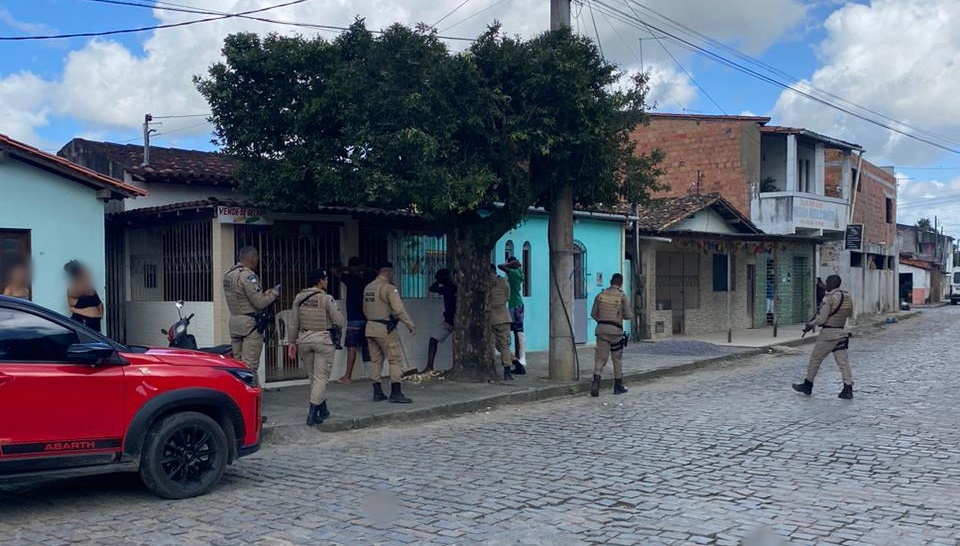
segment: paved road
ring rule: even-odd
[[[836,399],[839,380],[835,365],[825,364],[813,398],[793,394],[788,384],[802,373],[803,356],[758,356],[745,365],[698,372],[633,388],[629,396],[580,397],[402,428],[319,435],[312,445],[274,446],[232,468],[222,487],[207,497],[174,503],[153,499],[131,478],[101,478],[0,490],[0,544],[265,544],[392,544],[779,544],[958,544],[960,532],[960,400],[960,307],[933,310],[878,335],[855,339],[852,345],[858,397],[851,403]]]

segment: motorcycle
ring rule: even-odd
[[[228,344],[211,347],[198,348],[195,336],[188,333],[189,323],[196,314],[191,313],[188,317],[183,317],[182,310],[184,306],[184,301],[177,301],[176,304],[179,320],[167,329],[161,329],[161,333],[167,336],[170,347],[221,355],[225,357],[233,357],[232,346]]]

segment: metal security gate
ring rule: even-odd
[[[586,343],[588,339],[588,331],[587,324],[588,315],[587,262],[587,252],[585,247],[580,241],[574,241],[573,264],[573,285],[574,291],[573,312],[574,342],[578,344]]]
[[[305,373],[299,369],[296,362],[286,357],[285,329],[295,296],[301,289],[306,288],[306,277],[312,269],[327,268],[341,261],[341,225],[333,223],[278,222],[272,225],[263,226],[235,225],[235,252],[244,246],[253,246],[259,250],[260,262],[258,274],[265,290],[282,283],[281,296],[272,309],[277,318],[273,326],[265,335],[264,361],[267,382],[306,379]],[[336,298],[339,287],[338,283],[332,283],[331,291]]]
[[[125,258],[124,229],[122,225],[113,223],[108,221],[106,225],[106,235],[105,256],[106,260],[105,279],[106,292],[105,299],[105,334],[112,339],[126,344],[125,314],[127,279],[125,267]]]
[[[810,309],[812,298],[812,291],[813,281],[809,258],[802,256],[794,256],[792,263],[792,284],[793,312],[791,318],[791,323],[796,324],[804,323],[810,320],[812,313]]]

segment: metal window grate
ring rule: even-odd
[[[212,265],[211,261],[212,241],[212,222],[208,220],[188,221],[161,227],[163,294],[163,301],[175,301],[179,300],[203,302],[212,301]]]
[[[433,283],[435,274],[440,269],[448,267],[446,236],[442,234],[409,230],[393,230],[374,228],[362,228],[360,234],[360,258],[366,264],[374,268],[385,259],[394,264],[394,281],[403,298],[425,298],[432,297],[427,288]]]

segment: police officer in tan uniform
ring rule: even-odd
[[[336,347],[334,334],[338,339],[346,325],[346,320],[334,298],[326,292],[328,281],[328,273],[321,269],[311,273],[307,279],[310,287],[299,292],[293,302],[293,311],[287,332],[288,350],[288,357],[292,359],[299,357],[299,361],[307,373],[311,385],[308,416],[306,422],[308,426],[320,425],[330,414],[326,403],[325,392],[332,368]]]
[[[633,319],[633,313],[623,289],[623,277],[619,272],[611,276],[611,283],[610,287],[598,294],[592,306],[591,316],[598,324],[596,331],[595,365],[591,392],[591,396],[595,397],[599,396],[601,373],[608,359],[612,357],[614,373],[614,394],[624,394],[628,390],[623,386],[622,363],[622,354],[625,340],[624,336],[623,321]]]
[[[379,267],[376,279],[365,287],[363,297],[363,311],[367,321],[365,333],[368,342],[370,355],[369,376],[373,384],[373,401],[377,402],[387,399],[382,389],[381,374],[384,359],[388,360],[391,385],[389,401],[395,403],[409,403],[413,401],[402,394],[400,381],[402,376],[403,364],[401,343],[396,327],[399,322],[405,324],[411,335],[415,335],[415,326],[406,311],[398,291],[393,284],[393,265],[389,262],[385,262]]]
[[[254,370],[258,370],[263,343],[263,334],[257,330],[255,317],[256,313],[266,308],[274,302],[279,295],[279,290],[273,289],[264,291],[254,270],[258,267],[259,256],[257,248],[246,246],[239,250],[239,262],[224,275],[223,280],[224,293],[230,313],[229,329],[234,357],[242,361]]]
[[[488,294],[491,310],[491,329],[494,336],[496,348],[500,355],[504,380],[510,380],[514,379],[512,372],[513,358],[510,343],[512,318],[507,306],[510,296],[510,287],[507,279],[496,275],[497,268],[491,264],[493,281]]]
[[[830,275],[826,281],[826,294],[815,318],[806,325],[805,332],[812,330],[819,326],[821,329],[807,367],[806,377],[803,383],[793,384],[794,390],[809,396],[812,392],[814,380],[824,359],[832,352],[841,373],[843,387],[838,396],[842,399],[853,399],[853,380],[848,355],[849,339],[850,335],[845,329],[846,322],[853,312],[853,302],[849,293],[840,289],[842,279],[837,275]]]

